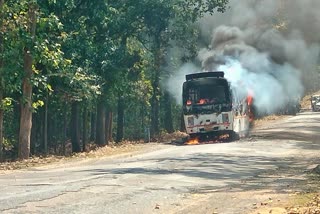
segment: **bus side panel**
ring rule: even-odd
[[[239,136],[240,137],[247,137],[249,133],[250,125],[249,111],[249,107],[247,103],[247,99],[246,98],[234,103],[233,109],[234,117],[233,129]]]
[[[239,136],[240,137],[247,137],[249,133],[250,126],[249,117],[246,115],[242,116],[235,116],[234,119],[233,125],[233,129]]]

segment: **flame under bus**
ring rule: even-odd
[[[190,136],[191,138],[200,137],[211,137],[219,135],[228,134],[231,138],[235,138],[239,135],[244,135],[243,131],[249,128],[249,121],[246,122],[247,118],[244,110],[238,111],[240,107],[243,108],[244,106],[234,105],[238,102],[233,102],[233,99],[229,83],[224,77],[224,72],[205,72],[203,73],[199,73],[186,75],[186,80],[183,85],[183,112],[186,131]]]

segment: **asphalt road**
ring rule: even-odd
[[[315,190],[314,184],[306,183],[307,171],[315,165],[319,159],[320,140],[320,114],[307,112],[279,121],[274,121],[267,126],[253,132],[250,138],[230,143],[226,143],[190,146],[160,145],[151,145],[159,148],[154,151],[129,157],[105,158],[69,165],[59,165],[55,167],[39,167],[0,175],[0,213],[116,213],[212,213],[246,213],[253,212],[256,204],[271,197],[277,198],[284,201],[292,192],[300,191]]]

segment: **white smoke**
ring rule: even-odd
[[[301,98],[305,90],[311,90],[319,86],[317,65],[319,61],[319,46],[320,38],[319,34],[320,26],[320,0],[307,0],[303,1],[295,0],[270,0],[266,1],[256,0],[245,0],[240,2],[236,0],[231,0],[229,10],[224,14],[218,13],[204,17],[199,23],[201,29],[202,41],[207,47],[202,48],[199,52],[197,60],[202,64],[201,68],[196,69],[194,65],[186,64],[178,71],[178,75],[170,80],[175,89],[171,91],[177,98],[182,95],[177,93],[178,89],[182,90],[182,83],[185,79],[184,74],[189,71],[195,72],[220,70],[226,72],[226,77],[231,83],[233,88],[244,96],[249,91],[253,92],[255,104],[261,113],[273,113],[282,108],[290,102]]]
[[[296,100],[301,96],[302,86],[299,81],[295,78],[290,78],[295,75],[290,75],[291,72],[296,71],[290,65],[286,64],[277,68],[273,68],[271,64],[267,67],[261,66],[261,69],[270,69],[256,73],[244,68],[240,62],[232,59],[227,59],[225,65],[219,66],[218,70],[221,70],[225,72],[225,76],[231,84],[232,89],[237,91],[237,96],[240,96],[240,99],[246,97],[249,93],[254,97],[255,101],[255,105],[260,113],[265,113],[270,114],[275,112],[288,103],[289,101]],[[287,75],[289,76],[283,76],[275,77],[272,73],[272,69],[282,70],[281,74]],[[291,81],[291,85],[284,82]],[[284,85],[288,86],[287,89]]]

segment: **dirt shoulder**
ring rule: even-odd
[[[98,148],[85,152],[74,154],[70,156],[63,156],[51,155],[40,157],[32,157],[26,160],[18,161],[6,162],[0,163],[0,174],[11,173],[20,170],[31,168],[52,168],[69,165],[68,166],[84,164],[84,163],[98,160],[102,158],[111,158],[128,157],[157,150],[157,149],[164,148],[168,145],[156,143],[139,143],[127,142],[120,145],[110,145]]]
[[[26,160],[19,160],[3,162],[0,162],[0,174],[7,173],[14,171],[19,170],[37,167],[56,167],[60,165],[73,165],[82,164],[83,162],[94,161],[98,159],[105,158],[115,158],[120,157],[131,156],[149,152],[164,148],[168,146],[168,142],[177,139],[187,136],[185,133],[177,131],[177,132],[170,134],[163,134],[160,139],[159,138],[160,143],[152,142],[148,143],[140,142],[126,141],[119,144],[111,143],[103,147],[98,147],[93,143],[88,145],[87,148],[88,151],[79,153],[72,154],[68,156],[51,155],[43,156],[37,156],[31,157]]]

